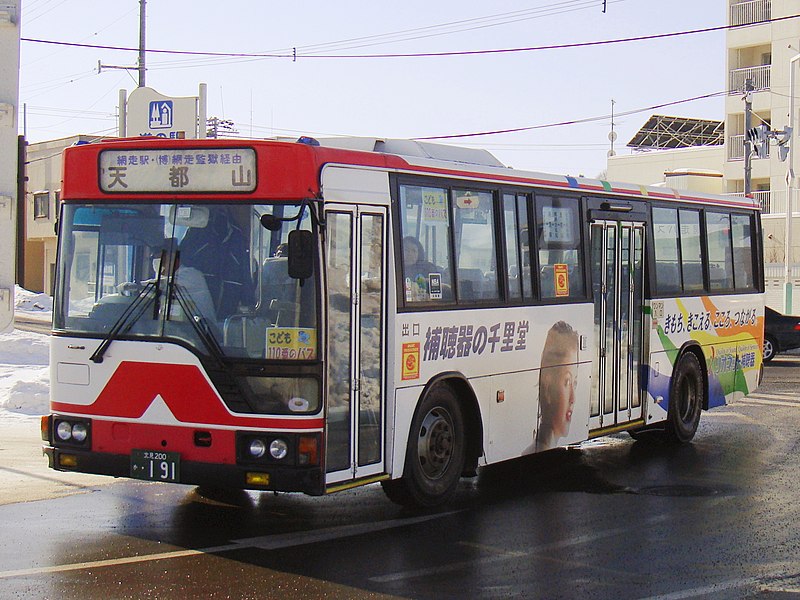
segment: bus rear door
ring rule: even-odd
[[[643,268],[646,224],[632,220],[620,220],[609,218],[610,214],[604,211],[602,219],[591,220],[590,228],[595,345],[590,413],[590,431],[606,430],[641,420],[643,416],[640,370],[642,347]]]
[[[326,206],[326,273],[327,289],[323,295],[327,304],[327,384],[326,483],[330,492],[381,474],[385,471],[385,369],[386,249],[388,245],[386,226],[386,208],[330,204]]]

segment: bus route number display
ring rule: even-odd
[[[257,182],[256,152],[250,148],[230,148],[174,149],[148,149],[105,150],[100,153],[99,166],[99,184],[102,191],[108,193],[244,193],[255,191]]]

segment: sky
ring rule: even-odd
[[[613,102],[617,154],[630,153],[625,146],[651,114],[723,119],[723,96],[657,108],[650,108],[725,90],[725,31],[581,47],[437,56],[429,54],[559,46],[725,26],[728,0],[607,0],[605,14],[602,0],[453,0],[386,2],[359,0],[307,0],[300,2],[177,0],[146,0],[146,47],[154,50],[281,55],[273,58],[189,56],[159,52],[147,53],[147,86],[167,96],[196,96],[200,82],[208,85],[208,115],[233,121],[241,137],[340,135],[403,138],[425,138],[524,128],[519,132],[439,140],[488,149],[507,165],[526,170],[595,177],[606,169]],[[19,129],[32,143],[81,133],[115,135],[119,89],[131,91],[137,86],[138,72],[103,68],[99,74],[97,65],[136,66],[137,51],[50,45],[54,42],[139,48],[139,0],[117,0],[100,4],[93,0],[21,0],[20,104],[25,106]],[[553,124],[594,118],[588,123],[546,127]],[[386,54],[424,54],[428,56],[394,57]]]

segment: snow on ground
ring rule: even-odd
[[[49,339],[47,335],[14,329],[12,332],[0,333],[0,421],[30,420],[49,412]],[[49,322],[52,314],[52,300],[48,295],[33,293],[18,287],[15,291],[15,310],[18,315],[33,320]]]

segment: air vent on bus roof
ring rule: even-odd
[[[355,150],[379,152],[398,155],[486,166],[505,168],[504,164],[486,150],[475,148],[468,148],[435,143],[404,139],[388,139],[360,137],[343,137],[339,138],[317,138],[321,146]]]

